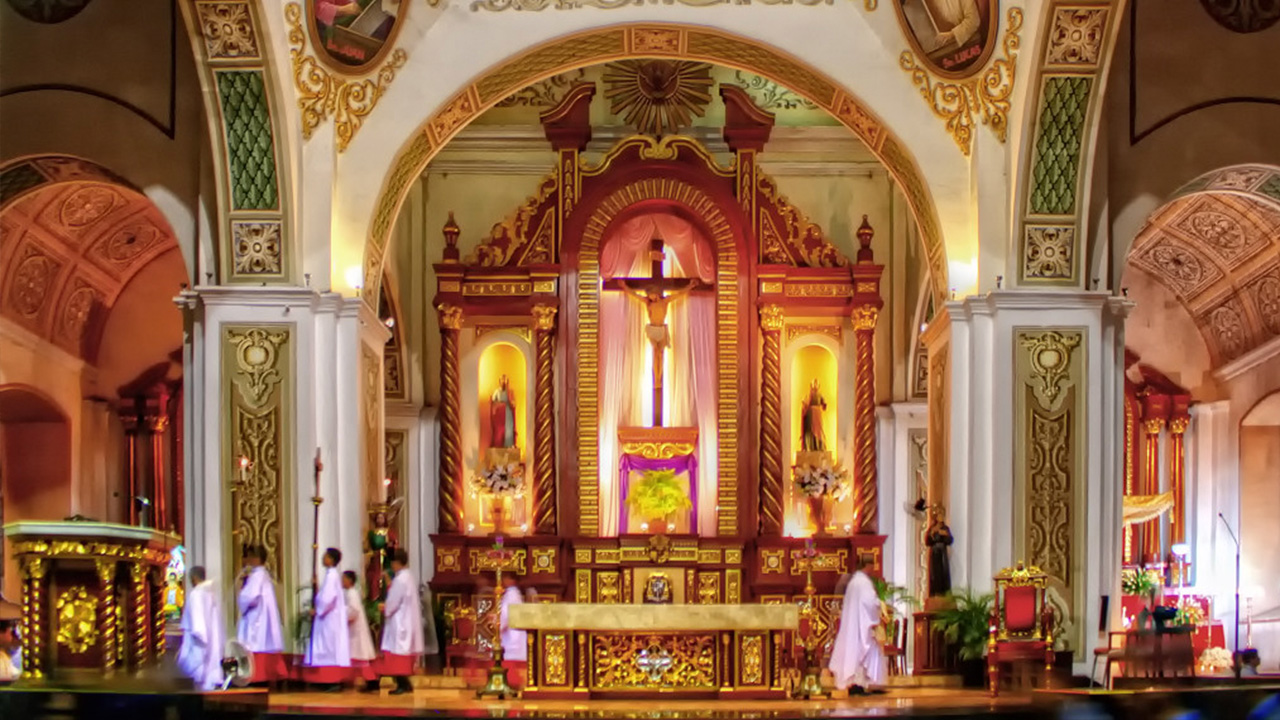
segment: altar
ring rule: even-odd
[[[510,608],[509,626],[528,631],[528,685],[524,691],[525,697],[647,697],[666,696],[756,699],[785,697],[781,676],[784,633],[799,629],[799,608],[793,605],[683,605],[679,604],[613,605],[559,603],[518,605]]]

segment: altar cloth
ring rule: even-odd
[[[796,630],[799,626],[799,609],[797,605],[729,604],[657,604],[649,605],[617,604],[529,603],[512,606],[509,610],[509,623],[512,628],[527,630],[630,631],[635,632],[668,631],[727,630],[747,631],[758,630]]]

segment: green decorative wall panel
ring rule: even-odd
[[[1046,78],[1036,140],[1030,201],[1030,213],[1040,215],[1066,215],[1075,213],[1077,183],[1084,123],[1092,82],[1091,77],[1077,76],[1055,76]]]
[[[278,205],[277,180],[272,131],[261,71],[224,71],[216,73],[216,77],[226,136],[227,160],[231,183],[233,210],[275,210]]]
[[[1280,174],[1275,174],[1271,176],[1257,188],[1256,192],[1267,196],[1280,202]]]
[[[6,202],[21,193],[46,181],[45,177],[41,174],[29,163],[22,163],[5,170],[0,176],[0,203]]]

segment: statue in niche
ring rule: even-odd
[[[801,417],[802,436],[801,437],[803,451],[823,451],[827,450],[822,421],[827,405],[824,398],[821,394],[818,380],[814,379],[811,384],[807,399],[802,402]]]
[[[953,542],[953,536],[945,520],[945,511],[939,507],[933,512],[933,522],[929,528],[926,538],[926,542],[929,548],[928,581],[929,597],[938,597],[947,595],[951,589],[951,577],[949,557],[949,547]]]
[[[491,397],[490,418],[491,433],[490,444],[491,448],[498,448],[507,449],[516,447],[517,438],[516,434],[515,413],[514,401],[511,396],[508,376],[503,375]]]
[[[397,535],[390,527],[391,521],[399,505],[399,500],[392,505],[376,504],[370,508],[372,524],[366,535],[366,559],[365,578],[367,586],[367,596],[372,599],[380,600],[385,599],[391,572],[391,559],[399,546]]]

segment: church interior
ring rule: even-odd
[[[1280,61],[1280,7],[1249,0],[666,0],[5,0],[0,3],[0,414],[0,709],[43,708],[31,687],[137,674],[170,664],[195,635],[189,599],[221,596],[215,619],[231,642],[213,659],[234,689],[247,677],[240,591],[259,552],[279,603],[280,669],[269,685],[206,694],[271,717],[359,713],[361,706],[444,712],[596,708],[604,718],[665,697],[688,713],[822,709],[831,713],[1038,712],[1073,697],[1097,698],[1118,718],[1169,702],[1221,717],[1280,688],[1280,168],[1280,87],[1267,69]],[[310,692],[325,548],[339,551],[384,662],[395,575],[414,581],[412,698]],[[872,619],[857,615],[860,581],[868,581]],[[1197,692],[1226,687],[1216,707]],[[1111,687],[1153,693],[1117,700]]]

